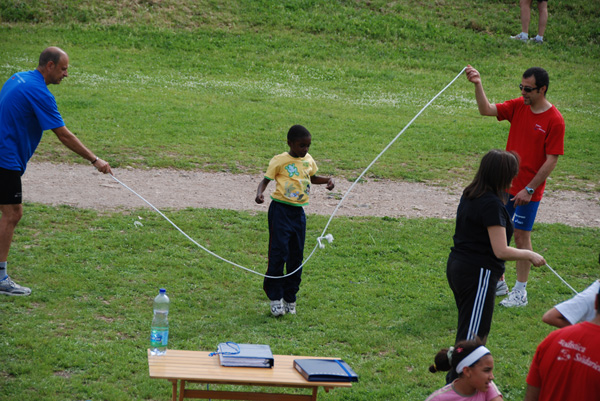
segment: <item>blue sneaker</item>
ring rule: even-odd
[[[0,280],[0,294],[15,296],[27,296],[31,294],[31,289],[26,287],[21,286],[12,281],[8,275],[4,279]]]

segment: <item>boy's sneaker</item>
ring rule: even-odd
[[[496,292],[496,296],[503,296],[508,294],[509,292],[509,290],[508,285],[507,285],[505,280],[499,280],[497,283]]]
[[[543,38],[538,38],[537,36],[529,39],[530,44],[531,43],[538,44],[542,44],[543,42]]]
[[[285,314],[285,311],[283,303],[283,299],[279,300],[271,300],[270,303],[270,308],[272,315],[276,317],[281,316]]]
[[[0,280],[0,294],[15,296],[27,296],[31,294],[31,289],[26,287],[21,286],[12,281],[8,275],[4,279]]]
[[[296,315],[296,302],[294,302],[288,303],[284,301],[284,305],[285,313]]]
[[[515,40],[519,40],[523,42],[527,42],[529,38],[528,39],[528,35],[521,33],[518,34],[513,36],[510,36],[510,38]]]
[[[517,290],[513,289],[509,294],[509,296],[500,302],[500,305],[507,307],[519,307],[526,306],[528,302],[527,297],[527,290]]]

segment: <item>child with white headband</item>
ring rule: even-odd
[[[435,363],[428,368],[431,372],[455,370],[458,375],[457,379],[431,394],[425,401],[458,401],[462,400],[477,401],[499,401],[503,398],[493,381],[493,359],[489,350],[482,343],[480,339],[459,341],[454,347],[443,349],[435,356]]]

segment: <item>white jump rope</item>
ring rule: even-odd
[[[549,264],[546,263],[545,266],[552,272],[568,287],[577,295],[578,293],[575,289],[564,280]],[[512,221],[514,225],[515,218],[514,214],[512,220]]]
[[[546,266],[547,267],[568,287],[576,294],[578,294],[578,292],[561,277],[551,266],[546,263],[545,267]]]
[[[294,274],[302,268],[310,260],[317,248],[321,249],[325,248],[324,240],[331,244],[334,238],[332,234],[325,234],[333,218],[348,195],[365,174],[422,113],[435,100],[462,75],[466,68],[465,66],[456,76],[453,80],[449,83],[424,106],[408,123],[364,170],[352,184],[335,208],[321,234],[317,239],[317,243],[309,255],[297,269],[292,272],[282,276],[274,276],[263,274],[226,259],[211,251],[197,242],[181,229],[151,203],[117,178],[111,175],[113,179],[147,204],[159,214],[183,235],[200,248],[211,255],[223,261],[246,271],[266,278],[277,279],[285,278]],[[545,265],[555,274],[573,291],[577,294],[578,293],[547,264]]]

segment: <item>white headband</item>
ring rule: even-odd
[[[480,346],[477,348],[460,362],[455,370],[458,374],[462,373],[463,368],[469,366],[473,365],[475,363],[484,356],[491,353],[485,346]]]

